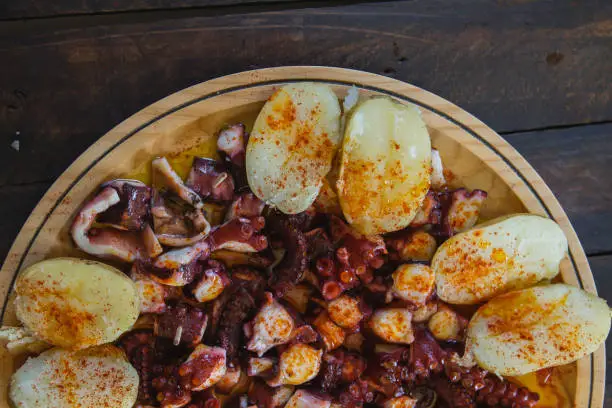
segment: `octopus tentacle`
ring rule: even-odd
[[[106,187],[84,206],[75,218],[71,227],[71,235],[77,247],[89,254],[106,258],[114,258],[128,262],[132,262],[138,259],[147,259],[147,252],[138,232],[122,231],[110,228],[93,228],[97,216],[120,202],[120,196],[114,188]]]
[[[166,185],[182,199],[196,208],[202,208],[203,202],[200,196],[190,188],[186,186],[182,180],[175,171],[174,171],[165,157],[159,157],[152,160],[152,165],[154,180],[157,178],[161,178],[162,184]]]

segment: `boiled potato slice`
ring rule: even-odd
[[[140,299],[134,283],[120,271],[103,263],[75,258],[57,258],[36,263],[20,273],[15,285],[16,297],[15,301],[17,316],[31,332],[41,339],[56,346],[72,349],[79,349],[111,342],[133,325],[139,314]]]
[[[340,105],[336,96],[328,85],[310,83],[284,85],[272,95],[258,115],[246,149],[246,167],[249,186],[256,195],[267,203],[277,207],[282,212],[292,214],[304,211],[314,202],[320,190],[324,176],[330,171],[332,161],[340,142]]]
[[[544,368],[566,364],[579,359],[597,349],[606,339],[611,326],[610,309],[604,300],[577,288],[564,284],[554,284],[515,291],[496,297],[480,308],[472,318],[468,326],[466,348],[480,366],[485,369],[500,375],[511,376],[521,375]]]
[[[508,291],[532,286],[541,280],[550,279],[558,274],[560,262],[567,252],[568,243],[560,227],[551,219],[529,214],[521,214],[499,218],[477,226],[472,229],[454,236],[440,246],[432,259],[432,267],[436,276],[437,295],[446,302],[456,304],[476,304]]]
[[[431,143],[426,126],[416,106],[400,104],[387,98],[374,98],[359,104],[351,114],[346,127],[342,148],[340,171],[337,187],[340,204],[345,217],[350,224],[361,233],[368,235],[389,232],[399,230],[409,225],[420,207],[430,186],[431,158]]]
[[[44,352],[37,357],[28,359],[22,367],[14,373],[11,379],[9,396],[17,408],[39,408],[43,407],[64,408],[93,408],[106,407],[131,408],[136,401],[139,381],[138,373],[129,363],[121,350],[114,346],[106,345],[79,351],[72,351],[56,348]]]

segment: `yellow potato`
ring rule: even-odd
[[[472,318],[468,327],[466,343],[466,350],[482,368],[503,376],[517,376],[544,368],[566,364],[579,359],[597,349],[607,337],[611,324],[609,307],[604,300],[575,287],[564,284],[556,284],[515,291],[496,297],[480,308]]]
[[[345,217],[354,228],[366,235],[383,233],[399,230],[409,225],[419,209],[430,186],[431,160],[431,143],[426,126],[416,106],[400,104],[387,98],[374,98],[359,104],[351,114],[346,127],[341,153],[340,173],[337,183],[338,198]]]
[[[336,96],[328,85],[311,83],[298,83],[284,86],[275,92],[264,105],[257,118],[246,149],[246,166],[248,182],[253,192],[261,199],[285,213],[292,214],[304,211],[314,202],[320,190],[323,178],[331,169],[332,161],[340,142],[340,105]]]
[[[24,325],[39,338],[54,345],[71,349],[80,349],[113,341],[133,325],[139,314],[140,299],[134,283],[120,271],[103,263],[75,258],[57,258],[36,263],[21,272],[15,284],[16,298],[15,302],[17,315]]]
[[[519,214],[493,220],[456,235],[442,244],[435,253],[431,264],[436,276],[437,294],[443,301],[454,304],[476,304],[508,291],[532,286],[541,280],[554,278],[559,272],[559,264],[567,252],[568,242],[561,229],[553,220],[535,215]]]
[[[139,378],[135,369],[130,365],[122,351],[115,346],[105,345],[78,351],[72,351],[56,348],[44,352],[37,357],[28,359],[22,367],[14,373],[11,379],[9,395],[14,405],[20,408],[39,408],[43,407],[66,408],[94,408],[105,407],[130,408],[134,406],[137,397]]]

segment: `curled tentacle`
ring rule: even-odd
[[[459,385],[449,382],[446,378],[440,377],[434,377],[429,383],[440,399],[444,401],[451,408],[476,408],[476,404],[473,398],[467,390]]]
[[[253,317],[256,306],[263,296],[264,292],[265,280],[257,271],[249,268],[242,267],[232,270],[232,285],[225,290],[222,295],[213,301],[211,306],[211,329],[209,339],[227,350],[227,359],[229,364],[233,365],[243,342],[242,330],[244,324]]]
[[[267,248],[268,244],[267,238],[260,232],[265,225],[265,221],[263,217],[244,218],[240,217],[231,220],[213,230],[211,234],[211,240],[214,251],[222,249],[225,249],[237,252],[257,252]]]
[[[110,186],[102,189],[94,198],[84,205],[75,218],[71,228],[71,235],[76,245],[86,253],[104,258],[114,258],[128,262],[132,262],[138,259],[147,259],[147,252],[139,232],[123,231],[112,228],[94,228],[93,226],[98,216],[120,202],[120,196],[116,189]]]
[[[166,408],[183,407],[191,401],[192,394],[191,391],[181,384],[178,376],[179,368],[173,364],[171,365],[165,365],[161,374],[152,380],[152,385],[156,392],[156,399],[160,406]]]
[[[325,299],[332,300],[346,290],[365,284],[370,284],[374,278],[373,271],[380,268],[384,264],[387,251],[383,238],[378,236],[364,236],[353,230],[339,218],[331,215],[330,220],[331,241],[337,248],[333,256],[325,256],[318,259],[315,266],[318,274],[323,280],[321,290]]]
[[[285,220],[279,220],[273,227],[276,234],[286,250],[283,258],[274,269],[269,284],[274,290],[277,297],[282,297],[287,291],[301,280],[306,269],[308,261],[307,254],[307,244],[305,235],[291,223]]]

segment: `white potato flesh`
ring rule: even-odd
[[[433,292],[435,276],[432,270],[429,266],[421,264],[402,264],[396,269],[392,275],[393,280],[392,291],[395,296],[403,300],[408,301],[416,305],[420,305],[424,304]]]
[[[414,334],[412,326],[412,315],[409,310],[402,308],[389,308],[387,309],[379,309],[375,311],[370,320],[370,327],[375,334],[382,339],[390,343],[411,344],[414,340]]]
[[[529,287],[540,281],[553,278],[559,271],[559,265],[567,251],[568,245],[567,240],[560,227],[551,219],[529,214],[521,214],[500,218],[479,225],[465,232],[457,234],[442,244],[435,253],[431,264],[436,276],[437,294],[443,301],[454,304],[476,304],[508,291]]]
[[[426,126],[416,106],[397,103],[387,98],[374,98],[359,104],[351,114],[347,124],[341,151],[340,173],[337,183],[337,190],[340,203],[344,216],[351,225],[360,232],[367,235],[383,233],[399,230],[409,225],[419,209],[430,186],[431,158],[431,143]]]
[[[17,408],[38,408],[43,407],[66,408],[97,408],[105,406],[121,408],[130,408],[134,406],[137,397],[139,380],[137,371],[130,365],[122,351],[115,346],[106,345],[78,351],[72,351],[56,348],[44,352],[37,357],[28,359],[22,367],[12,375],[10,387],[10,398]]]
[[[248,141],[246,152],[246,166],[248,182],[252,190],[259,198],[283,212],[289,214],[299,213],[307,209],[315,200],[321,187],[323,178],[331,170],[332,160],[340,143],[340,106],[336,95],[328,85],[311,83],[301,83],[283,86],[272,95],[259,113]]]
[[[99,262],[72,258],[57,258],[40,262],[29,267],[20,273],[15,285],[16,297],[15,304],[18,317],[28,329],[41,339],[51,344],[70,349],[79,349],[111,342],[132,327],[138,317],[140,308],[140,297],[135,285],[127,276],[117,269]]]
[[[607,337],[611,324],[609,307],[604,300],[575,287],[564,284],[554,284],[515,291],[496,297],[480,308],[470,321],[467,332],[466,348],[478,364],[485,369],[500,375],[511,376],[521,375],[544,368],[566,364],[579,359],[597,349]]]

